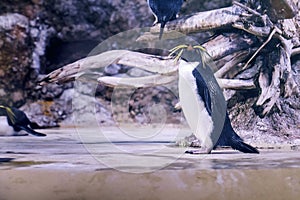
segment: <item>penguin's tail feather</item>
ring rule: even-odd
[[[42,137],[46,136],[46,134],[40,133],[34,130],[27,126],[20,126],[21,129],[33,135],[37,136]]]
[[[259,151],[255,148],[245,143],[241,140],[233,140],[231,146],[232,148],[240,151],[244,153],[254,153],[259,154]]]

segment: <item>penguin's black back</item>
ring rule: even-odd
[[[233,129],[227,112],[226,112],[224,124],[222,131],[219,138],[214,147],[214,148],[218,146],[229,146],[235,149],[245,153],[259,153],[259,151],[255,148],[243,142],[243,141],[236,133]],[[211,105],[211,99],[208,87],[197,67],[192,72],[195,79],[196,79],[197,91],[202,100],[209,115],[211,116],[212,112]]]
[[[31,122],[23,111],[16,109],[18,108],[11,107],[13,108],[10,108],[13,114],[13,116],[11,116],[7,113],[6,112],[7,120],[8,124],[13,127],[14,131],[18,132],[22,130],[23,130],[33,135],[38,136],[46,136],[46,134],[40,133],[36,131],[31,128]]]
[[[183,3],[183,0],[148,0],[149,6],[154,14],[156,15],[158,21],[157,22],[161,24],[161,27],[160,34],[159,38],[161,38],[165,24],[169,21],[176,19],[176,16],[180,9]]]
[[[215,148],[218,146],[229,146],[235,149],[245,153],[259,153],[259,151],[255,148],[243,142],[243,139],[239,137],[233,129],[227,112],[226,113],[223,129],[217,142],[215,146],[213,147]]]
[[[10,119],[10,117],[7,117],[7,120],[9,125],[15,127],[13,128],[18,129],[15,131],[19,131],[22,130],[17,127],[20,126],[27,126],[31,124],[30,120],[28,118],[24,112],[17,109],[13,107],[11,109],[14,115],[15,120]]]
[[[177,13],[179,12],[181,7],[183,3],[183,0],[149,0],[149,6],[154,14],[157,16],[158,22],[159,23],[165,23],[176,18]]]

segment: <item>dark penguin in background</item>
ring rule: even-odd
[[[155,17],[155,22],[153,23],[154,25],[158,23],[160,23],[160,30],[159,39],[161,39],[163,32],[163,30],[167,22],[176,19],[177,14],[180,10],[183,3],[183,0],[147,0],[149,6],[151,10]]]
[[[260,153],[257,149],[243,142],[243,141],[236,133],[233,129],[226,108],[225,100],[222,93],[221,88],[218,96],[222,96],[224,103],[223,109],[224,113],[222,120],[217,121],[213,121],[212,112],[212,100],[211,95],[212,90],[217,91],[213,88],[220,87],[213,77],[215,83],[209,82],[209,87],[202,75],[205,75],[207,81],[207,73],[202,70],[203,66],[203,62],[198,63],[201,57],[194,49],[191,50],[186,50],[189,58],[187,60],[189,64],[183,66],[179,66],[179,95],[180,105],[187,121],[194,134],[201,142],[201,150],[192,151],[187,151],[187,153],[209,153],[218,146],[228,146],[245,153]],[[216,126],[220,127],[217,136],[214,130]],[[222,124],[215,124],[221,121],[224,123],[222,128]],[[218,107],[216,101],[213,106]],[[220,116],[221,116],[220,112],[215,112]],[[204,68],[209,68],[208,66],[204,66]],[[213,76],[212,71],[210,76]],[[195,59],[196,56],[199,59]],[[210,86],[211,90],[208,90]],[[225,114],[225,120],[223,119]]]
[[[31,122],[23,111],[16,109],[18,108],[4,106],[0,105],[0,109],[3,109],[4,111],[4,115],[6,116],[8,125],[12,127],[14,132],[19,132],[22,130],[23,130],[30,134],[37,136],[46,136],[46,134],[40,133],[35,131],[31,128],[32,122]]]

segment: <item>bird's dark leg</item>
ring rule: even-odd
[[[164,28],[166,24],[166,22],[161,22],[160,31],[159,35],[159,39],[163,38],[162,37]]]

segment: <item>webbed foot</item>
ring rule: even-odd
[[[201,148],[199,149],[189,150],[185,151],[185,153],[192,154],[210,154],[211,153],[211,149],[207,148]]]

